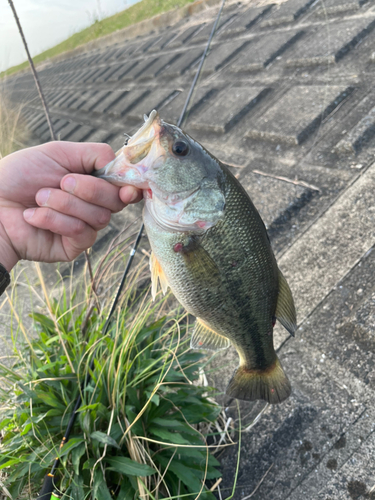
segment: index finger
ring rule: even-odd
[[[60,185],[62,190],[74,195],[79,198],[89,203],[109,209],[111,212],[115,213],[120,211],[127,205],[119,198],[119,192],[120,188],[111,184],[104,180],[96,178],[92,176],[75,174],[68,174],[62,178]]]
[[[54,141],[35,147],[41,149],[44,154],[61,166],[73,173],[84,174],[90,173],[95,169],[100,169],[115,158],[115,154],[110,146],[104,143],[79,143],[59,141]]]

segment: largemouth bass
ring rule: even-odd
[[[292,389],[273,347],[273,330],[276,319],[293,335],[296,328],[296,314],[292,296],[288,284],[278,268],[264,224],[245,190],[226,166],[214,157],[197,142],[177,127],[162,121],[157,112],[153,111],[140,129],[117,154],[116,159],[94,174],[119,186],[130,184],[143,189],[145,201],[143,216],[152,251],[151,260],[152,294],[155,298],[159,281],[164,294],[169,286],[181,304],[197,318],[191,340],[191,347],[214,350],[225,349],[232,343],[239,355],[240,363],[225,392],[232,397],[249,401],[260,399],[273,403],[280,403],[290,395]]]

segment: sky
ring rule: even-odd
[[[125,9],[140,0],[13,0],[18,16],[20,20],[31,55],[34,56],[64,40],[74,33],[90,25],[98,18],[103,18]],[[8,0],[0,0],[0,72],[10,67],[18,64],[26,60],[26,55]]]

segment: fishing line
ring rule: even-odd
[[[185,117],[191,99],[199,78],[204,63],[206,58],[226,1],[222,0],[221,6],[217,15],[199,65],[191,86],[181,113],[176,125],[180,127]],[[116,307],[124,285],[134,259],[144,228],[144,224],[142,223],[133,246],[121,281],[111,307],[102,331],[102,336],[104,337],[108,329],[112,315]],[[89,384],[91,377],[90,373],[94,370],[95,353],[90,362],[89,367],[84,380],[81,384],[80,391],[69,420],[66,430],[59,447],[59,451],[67,443],[80,407],[82,402],[82,395],[85,388]],[[45,477],[43,485],[37,500],[58,500],[60,496],[55,484],[54,479],[56,471],[60,463],[59,457],[56,457],[50,472]]]

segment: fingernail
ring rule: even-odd
[[[46,205],[51,193],[52,192],[48,189],[41,189],[37,194],[37,200],[38,204],[42,205]]]
[[[23,213],[23,215],[26,220],[31,219],[34,214],[34,213],[36,209],[34,208],[29,208],[31,209],[26,209]]]
[[[66,177],[63,182],[63,189],[68,192],[73,193],[74,190],[76,186],[76,181],[74,177],[68,176],[70,177]]]
[[[139,191],[136,189],[134,190],[129,203],[131,203],[137,199],[139,195]]]

